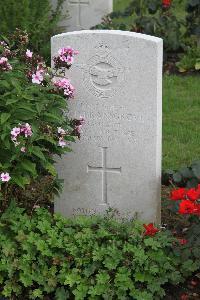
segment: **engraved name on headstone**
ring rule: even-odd
[[[162,40],[158,38],[135,33],[116,31],[83,31],[58,35],[52,38],[52,57],[62,47],[69,45],[80,51],[71,70],[66,72],[76,89],[76,98],[69,102],[70,117],[78,118],[83,115],[86,121],[80,141],[72,145],[73,152],[68,154],[58,161],[59,176],[65,180],[64,189],[60,199],[56,201],[55,210],[67,215],[103,213],[109,208],[114,208],[122,217],[132,217],[136,215],[146,221],[160,221],[161,156],[162,97]]]

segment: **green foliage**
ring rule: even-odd
[[[55,33],[56,26],[61,16],[62,2],[63,4],[64,0],[58,0],[57,6],[53,11],[49,0],[19,0],[21,1],[12,0],[6,1],[0,0],[0,34],[6,34],[11,33],[17,28],[27,31],[31,36],[30,47],[44,56],[49,58],[50,54],[50,40],[51,36]]]
[[[188,35],[192,35],[190,34],[197,36],[198,39],[200,39],[200,0],[187,0],[186,10],[187,14],[186,18],[187,24],[187,31]]]
[[[181,186],[189,188],[196,187],[200,182],[200,161],[194,161],[191,166],[187,167],[182,167],[178,170],[169,170],[163,171],[162,178],[162,184],[166,185],[173,184],[177,186]]]
[[[196,261],[191,262],[191,255],[182,262],[178,253],[173,253],[174,249],[178,250],[178,245],[173,237],[167,232],[159,232],[153,237],[144,236],[144,228],[140,223],[133,221],[119,222],[108,216],[102,217],[95,216],[91,217],[77,217],[73,219],[66,219],[57,215],[52,216],[44,209],[37,209],[31,217],[24,213],[23,209],[17,208],[14,204],[0,217],[0,287],[4,296],[14,299],[45,299],[45,295],[57,300],[78,299],[130,299],[141,300],[162,299],[165,293],[163,287],[165,283],[176,284],[182,280],[187,267],[187,276],[200,266]]]
[[[161,0],[132,0],[125,10],[121,12],[115,12],[109,15],[109,17],[105,18],[103,23],[97,26],[96,28],[109,29],[115,29],[128,30],[138,32],[160,37],[164,40],[164,49],[166,53],[170,52],[179,51],[183,47],[182,40],[182,33],[181,28],[183,24],[176,16],[172,8],[167,9],[163,8]],[[127,19],[131,19],[126,24],[125,20]],[[116,22],[117,19],[122,20],[122,22]]]
[[[191,225],[187,228],[187,229],[184,236],[184,240],[187,242],[182,245],[182,247],[175,247],[174,249],[174,253],[183,263],[182,267],[182,271],[185,276],[187,276],[187,272],[195,272],[197,269],[197,265],[199,269],[200,267],[200,250],[199,252],[200,246],[200,218],[197,216],[189,216],[189,221]]]
[[[1,113],[0,118],[0,173],[9,173],[11,177],[10,181],[5,183],[0,180],[0,189],[4,199],[1,203],[1,209],[7,206],[10,198],[9,196],[10,190],[14,191],[16,186],[23,188],[34,180],[37,180],[43,176],[52,176],[54,182],[57,175],[54,165],[54,155],[61,155],[72,150],[67,145],[75,140],[74,126],[71,120],[62,112],[67,110],[67,100],[66,96],[58,91],[53,84],[51,70],[46,67],[44,63],[38,55],[34,53],[30,61],[26,56],[26,45],[28,41],[27,37],[19,32],[15,33],[16,40],[13,40],[9,43],[10,47],[0,46],[0,56],[4,56],[8,52],[9,62],[12,66],[12,70],[4,71],[0,69],[0,109]],[[14,141],[11,133],[13,128],[18,128],[26,125],[31,127],[32,133],[28,136],[20,134],[16,141]],[[44,79],[42,84],[33,84],[31,75],[39,68],[41,68]],[[66,141],[66,147],[59,147],[59,138]],[[66,134],[60,138],[58,131],[59,127],[63,129]],[[32,205],[36,204],[34,199]],[[21,39],[21,44],[18,40]]]
[[[194,47],[189,47],[186,52],[182,57],[180,61],[176,64],[179,70],[179,72],[183,73],[189,71],[200,71],[200,47],[196,46],[192,46]]]

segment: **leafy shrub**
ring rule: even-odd
[[[10,199],[9,192],[11,188],[17,186],[23,188],[34,180],[38,180],[40,176],[50,175],[55,178],[57,175],[54,165],[54,159],[53,155],[61,155],[70,151],[69,143],[75,141],[75,137],[80,135],[80,129],[84,120],[71,120],[62,112],[67,109],[67,100],[73,97],[74,89],[69,80],[64,78],[55,80],[51,69],[47,67],[41,57],[27,49],[28,37],[24,32],[17,31],[10,42],[1,41],[0,46],[0,138],[0,186],[2,202],[1,203],[2,208],[6,207]],[[73,61],[73,57],[76,53],[72,48],[65,48],[60,50],[57,59],[62,58],[64,66],[69,68]]]
[[[37,209],[31,217],[15,206],[11,206],[0,218],[0,288],[2,295],[15,299],[77,299],[127,299],[144,300],[161,299],[164,295],[163,284],[168,283],[176,284],[182,280],[185,275],[189,275],[199,267],[198,261],[191,261],[191,256],[187,256],[187,260],[181,260],[179,253],[173,254],[174,250],[178,251],[179,243],[167,232],[157,232],[153,226],[147,225],[145,233],[143,225],[135,221],[119,222],[108,215],[104,217],[77,217],[73,219],[66,219],[57,215],[52,216],[44,209]]]
[[[164,41],[164,49],[166,53],[170,52],[174,52],[182,49],[182,34],[181,27],[183,24],[178,20],[173,12],[173,8],[170,0],[163,0],[162,2],[159,0],[132,0],[128,7],[122,12],[115,12],[111,14],[106,18],[104,20],[102,24],[96,26],[96,28],[101,29],[117,29],[134,31],[156,36],[161,37]],[[120,21],[123,17],[123,23]]]
[[[30,34],[31,38],[30,43],[30,47],[36,51],[36,52],[40,52],[43,56],[48,57],[50,56],[50,40],[51,36],[55,33],[56,26],[61,16],[62,2],[63,4],[64,0],[58,0],[57,5],[54,11],[53,11],[49,0],[33,0],[35,1],[27,0],[20,1],[12,0],[6,1],[6,6],[4,0],[0,0],[0,34],[4,34],[6,35],[13,32],[17,28],[25,30]]]
[[[188,35],[193,35],[197,36],[198,39],[200,39],[200,0],[187,0],[186,9],[187,14],[186,18],[187,26],[187,31]]]
[[[176,64],[179,70],[179,72],[183,73],[189,71],[200,71],[200,47],[196,46],[192,47],[189,47],[186,52],[182,57],[180,61]]]
[[[172,204],[171,208],[172,212],[184,217],[184,223],[186,220],[188,224],[182,233],[182,237],[179,241],[184,247],[181,249],[176,249],[176,253],[184,260],[190,259],[189,257],[193,256],[193,261],[197,261],[200,266],[200,250],[199,252],[200,246],[200,184],[195,188],[176,188],[171,191],[170,200],[171,204]],[[187,267],[190,269],[190,266]]]
[[[196,161],[192,163],[191,166],[185,167],[183,167],[178,170],[169,170],[163,171],[162,178],[162,184],[164,185],[168,185],[173,184],[177,186],[190,188],[195,187],[200,183],[200,161]]]

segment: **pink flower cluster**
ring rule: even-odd
[[[60,48],[58,52],[59,56],[55,56],[53,60],[54,60],[55,68],[63,67],[70,68],[74,61],[74,56],[78,54],[78,51],[74,50],[72,47],[68,46],[66,47]]]
[[[2,54],[3,57],[8,57],[12,56],[11,50],[9,48],[6,42],[4,41],[0,41],[0,47],[4,48],[3,49]]]
[[[10,173],[5,172],[7,173],[1,173],[0,176],[0,180],[3,182],[8,182],[11,178],[9,174]]]
[[[11,131],[11,139],[15,144],[15,146],[17,146],[21,143],[17,141],[17,139],[19,136],[23,136],[27,138],[27,137],[32,136],[32,130],[31,126],[27,123],[25,124],[19,124],[19,127],[14,127]],[[23,152],[25,152],[25,147],[22,147],[21,150]]]
[[[26,54],[26,58],[31,59],[33,55],[33,51],[32,53],[29,49],[27,49]]]
[[[1,57],[0,60],[0,70],[5,71],[7,71],[12,70],[12,66],[8,63],[8,58],[6,57]]]
[[[45,68],[46,66],[42,64],[39,64],[37,67],[37,68],[36,72],[32,74],[32,83],[39,84],[41,84],[43,82],[45,73]]]
[[[84,117],[80,116],[80,118],[79,119],[75,119],[71,121],[71,126],[73,129],[72,135],[74,136],[78,136],[76,137],[80,138],[83,125],[85,124],[85,120]]]
[[[85,121],[84,117],[80,116],[80,119],[75,121],[77,121],[76,127],[75,125],[75,130],[78,134],[79,136],[81,133],[82,128],[85,123]]]
[[[58,90],[59,90],[63,91],[65,96],[68,98],[73,98],[74,96],[74,90],[75,90],[73,86],[68,79],[63,78],[53,82],[54,86],[58,88]]]
[[[63,128],[59,127],[58,128],[59,139],[58,146],[59,146],[63,148],[67,146],[67,143],[64,139],[64,138],[67,134],[67,133]]]

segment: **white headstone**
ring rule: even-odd
[[[103,17],[107,15],[113,11],[113,0],[65,0],[62,6],[62,19],[59,24],[60,29],[62,32],[82,30],[85,29],[89,29],[94,26],[101,23]],[[57,0],[51,0],[54,8],[57,4]]]
[[[136,33],[117,31],[99,31],[83,31],[58,35],[52,38],[52,56],[56,55],[59,48],[70,45],[79,52],[71,69],[67,73],[76,89],[76,97],[68,103],[71,117],[78,118],[83,115],[86,120],[81,139],[76,144],[72,145],[73,152],[68,154],[59,161],[58,166],[59,176],[65,180],[64,189],[61,197],[55,204],[56,211],[68,215],[101,213],[110,208],[118,210],[121,216],[135,216],[136,212],[140,218],[147,221],[160,221],[161,156],[162,99],[162,39]]]

